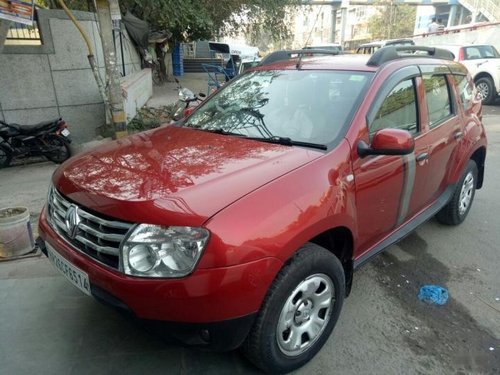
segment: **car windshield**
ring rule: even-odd
[[[475,59],[496,58],[500,58],[500,56],[498,52],[493,45],[484,45],[482,46],[476,46],[466,47],[465,49],[465,53],[466,59]]]
[[[259,139],[285,139],[289,141],[314,143],[326,145],[332,142],[340,135],[343,128],[350,120],[365,89],[373,74],[368,72],[284,70],[250,72],[224,87],[188,118],[184,126],[198,129]]]

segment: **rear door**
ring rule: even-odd
[[[454,80],[447,66],[441,65],[424,65],[420,67],[422,75],[420,84],[422,88],[420,92],[423,96],[420,101],[423,112],[422,119],[422,135],[416,140],[415,157],[417,168],[415,191],[412,197],[409,213],[410,216],[419,212],[431,204],[444,193],[449,184],[448,175],[452,166],[457,164],[455,159],[458,155],[458,148],[463,137],[463,128],[460,109],[455,101],[455,96],[453,92]]]

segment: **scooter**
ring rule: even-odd
[[[33,125],[29,125],[9,124],[0,120],[0,168],[9,166],[13,158],[25,158],[33,156],[44,156],[51,161],[55,163],[61,163],[71,156],[71,151],[69,145],[71,142],[69,129],[65,121],[60,118]]]
[[[206,96],[205,94],[201,93],[197,95],[190,90],[182,87],[179,81],[175,78],[178,88],[178,92],[179,98],[175,104],[172,112],[173,116],[172,117],[174,121],[180,120],[186,117],[203,101]]]

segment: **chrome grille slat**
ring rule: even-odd
[[[118,248],[116,248],[100,246],[85,238],[79,235],[78,234],[75,238],[75,239],[92,248],[101,253],[103,253],[118,256],[119,252]]]
[[[54,212],[58,214],[61,219],[64,219],[65,213],[66,212],[61,209],[57,207],[54,207]]]
[[[87,232],[96,237],[103,239],[107,241],[116,242],[120,243],[123,239],[124,235],[119,234],[105,233],[100,232],[83,223],[80,223],[79,228],[83,231]]]
[[[61,230],[65,232],[63,233],[67,233],[66,225],[60,220],[56,218],[54,218],[54,221]]]
[[[83,207],[78,207],[78,215],[81,220],[78,226],[78,230],[74,238],[70,238],[70,231],[66,225],[66,214],[72,203],[64,198],[54,187],[50,189],[48,206],[49,222],[53,229],[67,242],[79,251],[91,257],[97,261],[118,270],[120,261],[119,260],[120,253],[119,248],[129,229],[132,228],[133,224],[114,220],[108,220],[85,211]]]
[[[83,211],[79,211],[80,216],[91,221],[96,222],[100,224],[111,228],[122,229],[130,229],[132,226],[132,224],[115,221],[110,221],[102,219],[87,212]]]

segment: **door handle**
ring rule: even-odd
[[[416,158],[416,160],[417,162],[421,162],[427,159],[428,159],[429,155],[426,151],[425,153],[419,154]]]
[[[454,139],[457,140],[461,140],[459,139],[463,138],[463,133],[462,131],[458,131],[454,133]]]

